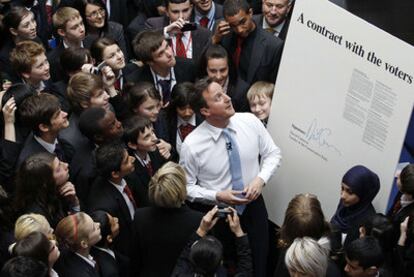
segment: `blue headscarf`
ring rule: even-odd
[[[340,229],[342,233],[346,233],[352,226],[353,228],[355,222],[364,218],[366,214],[372,211],[375,211],[372,205],[372,201],[377,194],[380,188],[380,181],[378,175],[362,165],[357,165],[348,170],[342,178],[342,183],[346,184],[359,198],[359,202],[354,205],[347,207],[346,208],[340,200],[335,214],[331,220],[331,223]]]

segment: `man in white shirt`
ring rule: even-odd
[[[190,202],[200,203],[205,206],[223,203],[229,205],[234,205],[240,214],[243,227],[248,233],[253,255],[255,276],[266,276],[266,264],[268,245],[267,213],[261,193],[264,185],[274,173],[280,162],[281,156],[280,151],[261,122],[254,115],[247,113],[235,113],[230,98],[219,84],[208,79],[201,79],[196,83],[195,96],[192,103],[193,109],[205,117],[205,121],[196,128],[186,139],[183,143],[180,155],[180,164],[185,168],[187,175],[187,197]],[[236,151],[238,158],[233,158]],[[242,182],[236,186],[241,177]],[[258,161],[261,156],[261,167]],[[238,166],[239,170],[235,170]]]

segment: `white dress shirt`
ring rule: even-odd
[[[217,192],[227,190],[232,188],[228,154],[226,148],[226,141],[222,133],[223,129],[214,127],[204,120],[193,132],[191,132],[182,144],[180,158],[180,164],[185,170],[187,174],[187,198],[192,202],[202,202],[206,204],[214,204],[217,202],[216,197]],[[281,157],[281,152],[260,120],[250,113],[237,113],[231,117],[227,127],[232,133],[238,145],[241,163],[244,186],[247,186],[254,178],[258,176],[266,183],[274,173],[280,163]],[[261,167],[259,164],[259,154],[261,157]]]
[[[274,30],[274,34],[273,35],[278,37],[280,33],[282,30],[282,29],[286,22],[286,20],[285,20],[276,26],[274,27],[269,27],[271,26],[267,24],[269,23],[267,23],[265,18],[263,18],[263,24],[262,26],[264,30],[269,29],[267,28],[272,28]]]

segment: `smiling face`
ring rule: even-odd
[[[105,90],[101,89],[95,90],[92,94],[90,98],[88,107],[101,107],[107,110],[111,109],[110,108],[109,98],[110,98],[108,94]]]
[[[228,62],[226,58],[210,58],[207,63],[207,71],[206,69],[209,78],[210,78],[221,85],[223,88],[229,76],[229,69]]]
[[[34,15],[31,11],[24,16],[23,17],[18,26],[17,29],[11,28],[10,32],[20,40],[31,40],[37,37],[37,24],[35,20]]]
[[[192,1],[196,8],[198,12],[202,13],[203,14],[207,14],[210,10],[212,7],[212,0],[192,0]]]
[[[87,4],[85,8],[85,12],[87,23],[90,27],[98,29],[104,27],[105,23],[106,13],[105,9],[97,5],[91,4]]]
[[[143,153],[154,152],[157,148],[156,144],[157,142],[157,138],[152,127],[151,128],[145,127],[144,132],[140,132],[137,139],[136,145],[136,149],[139,153]]]
[[[274,27],[278,25],[284,21],[291,8],[291,5],[289,0],[264,0],[262,3],[262,12],[265,19],[269,26]]]
[[[261,120],[266,120],[269,116],[271,105],[271,99],[268,97],[264,95],[261,96],[258,96],[254,97],[252,101],[249,101],[250,109],[255,116]]]
[[[117,71],[125,67],[125,60],[124,55],[122,51],[117,44],[112,44],[114,45],[107,46],[103,51],[103,56],[102,54],[103,59],[107,64],[109,66],[115,71]]]

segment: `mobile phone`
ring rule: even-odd
[[[193,31],[197,29],[197,24],[193,22],[188,22],[190,23],[185,23],[181,29],[182,32],[191,31]]]
[[[97,65],[97,66],[92,68],[91,71],[91,73],[97,75],[101,73],[102,68],[106,66],[107,65],[105,61],[102,61],[102,62]]]
[[[216,217],[223,218],[227,218],[227,215],[232,215],[233,213],[233,211],[229,209],[225,208],[221,208],[223,209],[218,209],[217,213],[215,215]]]

